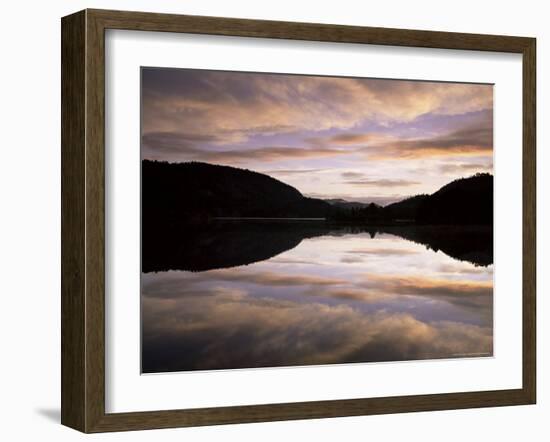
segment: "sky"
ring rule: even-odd
[[[174,162],[198,161],[244,168],[267,174],[293,186],[306,196],[328,199],[341,198],[349,201],[374,202],[383,205],[417,194],[432,193],[452,180],[482,172],[493,172],[493,85],[279,74],[183,69],[142,68],[142,119],[141,150],[143,159]]]

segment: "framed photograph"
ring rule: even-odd
[[[534,38],[97,10],[87,10],[62,18],[62,423],[83,433],[529,404],[536,401],[535,288],[536,275],[535,46]]]

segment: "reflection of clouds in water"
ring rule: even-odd
[[[382,258],[386,256],[402,256],[411,255],[421,253],[415,250],[404,248],[372,248],[368,248],[356,249],[349,250],[348,253],[354,254],[374,256],[377,256]]]
[[[145,372],[359,362],[392,361],[450,357],[467,354],[491,354],[493,338],[492,321],[492,267],[476,267],[390,235],[381,235],[373,239],[366,235],[343,235],[304,240],[299,246],[272,259],[247,266],[196,273],[176,271],[142,274],[143,366]]]
[[[468,281],[436,280],[428,278],[414,277],[400,278],[397,274],[393,277],[386,276],[382,277],[367,275],[365,281],[354,286],[332,287],[320,290],[316,287],[304,290],[305,294],[344,300],[357,301],[370,304],[384,304],[384,308],[398,310],[406,297],[410,302],[421,300],[432,303],[442,303],[450,305],[459,309],[455,319],[460,320],[467,315],[471,321],[474,317],[488,326],[492,321],[492,283],[488,281]]]
[[[474,353],[490,353],[492,349],[492,328],[443,321],[429,324],[415,319],[411,314],[380,311],[367,315],[346,305],[330,306],[318,303],[306,303],[252,298],[239,291],[226,290],[219,287],[211,291],[211,296],[185,296],[163,299],[146,296],[143,300],[143,329],[144,371],[163,371],[191,369],[235,368],[271,366],[421,359],[449,357],[457,354]]]
[[[461,275],[466,274],[491,275],[493,274],[493,265],[485,267],[479,266],[473,266],[466,262],[457,261],[451,263],[447,262],[440,264],[437,269],[439,273],[450,274],[457,274]]]
[[[340,262],[349,264],[365,262],[365,259],[383,259],[387,257],[405,257],[408,255],[414,255],[420,253],[419,251],[412,249],[387,247],[381,248],[371,247],[369,248],[354,248],[347,251],[345,256],[340,258]]]
[[[475,296],[492,295],[493,286],[491,281],[451,280],[440,279],[418,276],[382,275],[376,275],[368,274],[366,287],[376,288],[384,293],[399,294],[445,296]]]
[[[237,273],[231,270],[216,270],[210,272],[210,277],[221,281],[244,282],[272,286],[296,286],[311,285],[320,286],[335,285],[344,283],[345,281],[341,279],[331,278],[314,275],[299,275],[285,274],[273,272],[248,270],[244,270]]]
[[[269,260],[273,263],[284,264],[304,264],[313,265],[317,264],[317,263],[313,261],[303,260],[298,259],[286,258],[277,256]]]

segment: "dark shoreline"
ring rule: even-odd
[[[279,220],[272,222],[265,220],[242,220],[232,219],[191,225],[185,224],[175,227],[143,232],[142,272],[155,272],[171,270],[202,271],[246,265],[269,259],[279,254],[296,247],[304,240],[315,237],[367,233],[373,239],[379,234],[391,234],[416,243],[425,245],[429,249],[442,252],[453,258],[469,262],[477,266],[486,266],[493,263],[493,225],[456,226],[452,225],[382,224],[347,223],[326,221]]]

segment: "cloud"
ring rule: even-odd
[[[372,142],[379,142],[387,137],[376,133],[356,134],[351,133],[349,134],[341,134],[330,137],[330,141],[334,143],[349,144],[360,144]]]
[[[443,173],[448,173],[452,174],[459,173],[470,174],[474,172],[493,172],[493,163],[491,162],[489,163],[450,163],[441,165],[439,168]]]
[[[427,82],[289,75],[229,72],[200,70],[150,69],[142,70],[142,125],[145,133],[164,132],[181,132],[192,136],[197,134],[218,137],[217,142],[224,144],[232,144],[248,140],[251,136],[337,129],[351,129],[366,121],[387,124],[412,121],[422,115],[429,113],[436,115],[457,115],[492,108],[492,86],[481,85]],[[332,142],[343,144],[365,143],[373,140],[374,134],[350,134],[335,136]]]
[[[228,150],[220,150],[206,149],[201,147],[200,141],[213,141],[217,140],[215,136],[160,132],[146,133],[142,136],[142,145],[145,151],[143,156],[150,159],[163,160],[168,154],[171,161],[198,161],[216,163],[246,163],[252,161],[258,161],[269,162],[296,159],[304,159],[332,157],[347,154],[348,152],[334,148],[326,147],[298,147],[270,146],[251,148],[236,148]]]
[[[493,115],[492,110],[485,110],[474,120],[443,132],[416,137],[388,133],[382,134],[374,132],[342,134],[323,137],[309,138],[303,140],[317,147],[334,148],[349,145],[346,149],[351,154],[363,153],[369,160],[395,160],[446,157],[491,156],[493,149]],[[348,172],[347,175],[341,174],[345,178],[361,177],[359,173]],[[466,169],[468,163],[463,163]],[[474,170],[471,166],[470,170]]]
[[[345,171],[340,173],[340,176],[344,179],[341,183],[362,187],[404,187],[413,186],[421,184],[419,181],[400,179],[378,178],[379,179],[368,178],[365,173],[352,171]]]
[[[342,177],[347,179],[360,178],[364,177],[364,174],[359,172],[356,172],[349,171],[345,172],[342,172],[341,175]]]
[[[436,157],[446,157],[459,156],[463,157],[472,156],[488,156],[492,155],[493,149],[493,133],[492,120],[484,122],[482,125],[477,124],[455,130],[436,136],[411,139],[397,139],[390,141],[371,147],[365,148],[364,152],[368,155],[370,159],[382,159],[386,160],[397,159],[410,159]]]
[[[329,194],[312,192],[303,192],[304,195],[312,198],[327,199],[340,199],[348,201],[358,202],[365,203],[373,203],[378,204],[383,206],[399,201],[400,201],[407,197],[399,194],[383,195],[377,195],[361,196],[345,193],[333,193]]]
[[[167,155],[170,159],[174,155],[190,156],[188,157],[198,156],[204,153],[204,150],[199,147],[204,143],[215,143],[219,141],[219,137],[214,135],[198,134],[190,134],[171,132],[153,132],[149,133],[144,133],[141,138],[142,148],[142,156],[151,159],[164,159]]]
[[[419,181],[415,181],[402,179],[361,179],[357,180],[352,180],[344,181],[344,183],[356,186],[373,187],[402,187],[413,186],[421,184]]]
[[[197,159],[212,162],[248,162],[252,160],[261,161],[282,161],[292,159],[300,159],[321,158],[332,157],[346,154],[346,152],[334,149],[291,148],[287,147],[269,147],[258,148],[215,152],[211,152],[196,154]]]
[[[356,263],[360,263],[364,262],[364,259],[360,257],[356,256],[345,256],[340,259],[340,262],[345,263],[352,264]]]
[[[326,137],[310,137],[303,140],[314,145],[355,145],[378,144],[392,139],[391,135],[375,132],[370,132],[366,133],[343,133]]]
[[[269,170],[263,171],[261,172],[269,175],[290,176],[305,174],[309,174],[327,171],[329,169],[279,169],[277,170]]]

